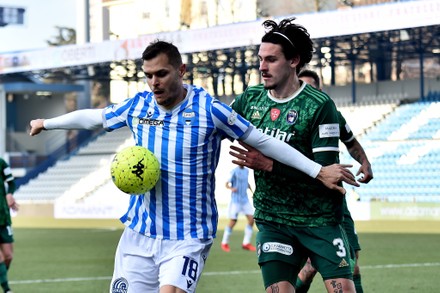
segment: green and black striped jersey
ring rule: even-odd
[[[338,162],[339,149],[338,144],[340,132],[338,114],[335,104],[326,94],[303,83],[299,90],[290,97],[285,99],[276,99],[261,85],[250,87],[232,103],[232,108],[239,114],[247,119],[262,132],[288,143],[309,158],[325,166]],[[340,193],[327,189],[318,181],[292,168],[285,170],[288,175],[282,176],[274,172],[255,171],[256,190],[253,198],[255,209],[255,218],[294,226],[318,226],[333,225],[342,221],[342,203],[343,197]]]

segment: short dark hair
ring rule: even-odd
[[[297,18],[293,17],[281,20],[279,24],[272,20],[267,20],[262,23],[266,31],[265,35],[262,38],[262,42],[267,42],[281,45],[284,55],[286,59],[291,59],[297,55],[301,58],[296,70],[298,74],[304,65],[310,62],[312,58],[314,49],[313,48],[313,43],[307,30],[302,26],[292,22]]]
[[[183,64],[181,55],[177,47],[171,43],[159,40],[155,40],[149,44],[144,51],[142,55],[142,60],[150,60],[156,57],[160,54],[166,54],[168,58],[170,64],[177,68]]]
[[[308,77],[312,78],[315,82],[317,88],[319,89],[320,87],[320,79],[317,73],[314,71],[306,69],[303,69],[298,75],[299,78],[304,77]]]

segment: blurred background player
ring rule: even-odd
[[[15,180],[9,166],[3,158],[0,158],[0,209],[1,209],[0,214],[0,284],[4,292],[12,292],[9,287],[7,273],[13,258],[13,241],[14,243],[10,209],[17,211],[18,209],[18,205],[15,201],[13,194],[16,188]]]
[[[225,228],[221,244],[221,248],[226,252],[230,252],[229,242],[229,238],[232,233],[232,231],[237,222],[238,216],[241,213],[245,215],[248,222],[245,228],[242,246],[243,249],[251,251],[256,251],[256,248],[251,243],[254,222],[253,215],[254,210],[247,194],[247,188],[253,193],[253,192],[248,180],[249,176],[249,170],[242,166],[236,166],[231,172],[229,180],[226,183],[226,188],[231,190],[231,199],[229,203],[228,212],[229,218],[230,220],[228,224]]]
[[[340,111],[338,111],[340,122],[340,139],[345,145],[350,155],[361,165],[356,175],[357,176],[362,174],[362,176],[358,181],[362,183],[368,183],[373,177],[371,165],[363,148],[359,142],[355,137],[345,119]],[[358,260],[359,258],[359,252],[361,249],[356,231],[355,229],[354,222],[348,209],[346,200],[344,197],[344,217],[343,226],[348,238],[350,246],[354,255],[355,259],[353,260],[355,263],[353,275],[353,279],[357,293],[362,293],[363,291]],[[312,281],[317,272],[308,259],[307,262],[298,275],[296,283],[296,292],[299,293],[308,292]],[[320,90],[321,90],[320,79],[317,73],[311,70],[302,70],[298,75],[299,79]]]

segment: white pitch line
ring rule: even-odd
[[[47,283],[72,282],[85,281],[107,280],[111,280],[111,276],[103,277],[66,278],[48,279],[25,280],[13,281],[9,281],[10,285],[17,284],[24,284]],[[425,267],[435,267],[440,266],[440,262],[436,262],[432,263],[424,263],[402,264],[398,264],[376,265],[366,265],[359,267],[362,269],[381,269],[402,268]],[[235,271],[213,272],[204,272],[202,276],[216,276],[227,275],[250,274],[255,274],[261,272],[258,270],[251,270],[249,271]]]

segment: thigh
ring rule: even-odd
[[[160,287],[170,285],[181,289],[187,292],[195,292],[198,283],[210,251],[213,241],[212,239],[208,239],[204,240],[200,239],[187,239],[189,240],[167,241],[163,241],[161,252],[159,276]]]
[[[334,226],[316,227],[302,228],[302,233],[298,237],[303,245],[309,250],[309,256],[312,264],[322,276],[324,280],[339,278],[352,278],[352,271],[353,265],[351,259],[350,246],[349,246],[345,232],[339,224]]]
[[[258,232],[256,237],[257,247],[258,262],[262,270],[263,278],[266,288],[274,282],[287,281],[294,284],[297,275],[302,265],[306,259],[306,255],[304,250],[300,244],[290,232],[291,228],[266,222],[257,221]]]
[[[356,291],[354,284],[354,283],[351,279],[341,278],[337,278],[335,279],[328,279],[324,281],[324,284],[327,290],[327,292],[340,292],[355,293]]]
[[[237,203],[231,201],[229,204],[228,213],[229,219],[236,220],[237,220],[239,212],[240,212],[240,205]]]
[[[252,205],[248,200],[246,203],[242,204],[242,213],[245,215],[253,215],[254,213],[254,209]]]
[[[115,255],[114,270],[110,290],[111,293],[122,292],[130,293],[145,292],[159,292],[159,267],[155,261],[154,256],[160,248],[156,240],[140,234],[126,227],[121,237]]]

